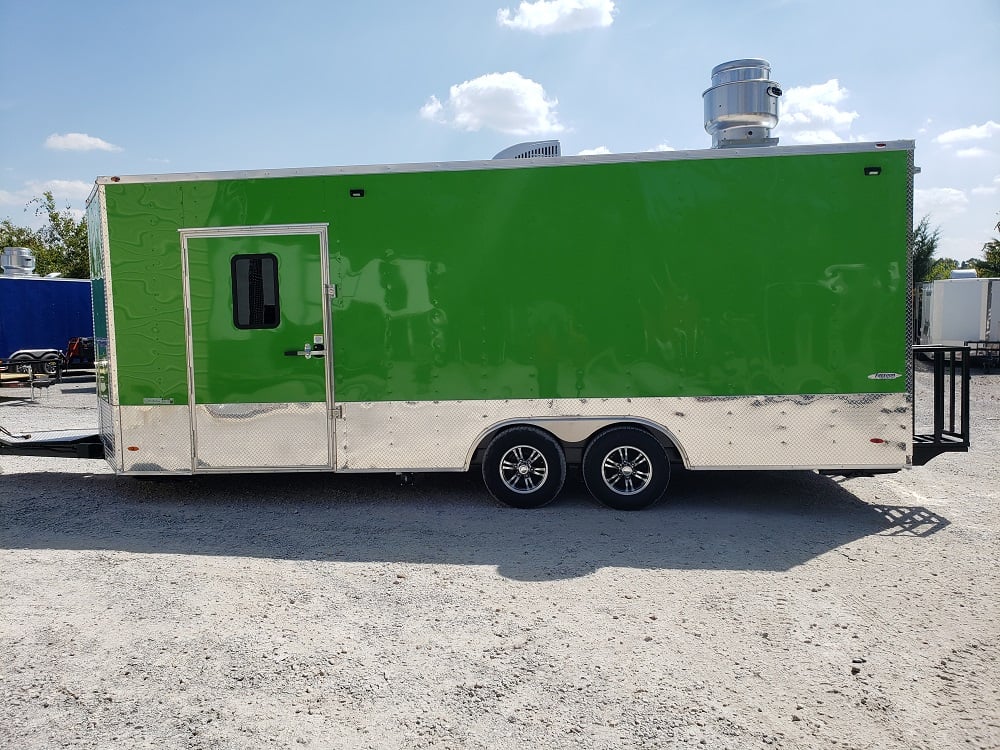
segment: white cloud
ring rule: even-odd
[[[516,11],[512,12],[508,7],[497,10],[497,21],[500,26],[542,34],[570,32],[591,28],[607,27],[612,24],[616,9],[614,0],[536,0],[532,2],[521,2]]]
[[[979,187],[975,187],[971,189],[971,194],[978,196],[982,195],[983,196],[995,195],[998,191],[998,187],[994,186],[981,186]]]
[[[915,189],[914,194],[914,213],[917,218],[929,214],[937,222],[954,217],[965,212],[969,202],[967,197],[963,191],[955,188],[932,188],[928,189]]]
[[[109,151],[122,151],[121,147],[114,145],[99,138],[80,133],[68,133],[64,135],[52,134],[45,141],[44,147],[55,150],[88,151],[94,150]]]
[[[824,130],[812,130],[794,131],[786,135],[794,142],[800,144],[833,144],[844,143],[845,139],[829,128]]]
[[[664,143],[655,146],[647,151],[652,152],[662,152],[675,151],[675,148]]]
[[[975,125],[964,128],[956,129],[944,132],[933,139],[934,141],[943,145],[951,145],[962,142],[973,140],[981,140],[988,139],[1000,131],[1000,123],[991,120],[981,125]]]
[[[964,149],[960,149],[955,152],[955,155],[960,158],[981,158],[989,155],[992,153],[984,149],[977,147],[972,147]]]
[[[93,188],[94,183],[77,180],[51,180],[43,182],[33,181],[26,184],[27,189],[38,195],[45,191],[51,191],[57,202],[61,199],[76,200],[86,199]]]
[[[67,201],[77,202],[82,201],[88,197],[93,187],[93,183],[75,180],[49,180],[47,181],[29,181],[20,189],[12,191],[0,190],[0,205],[15,205],[26,206],[32,199],[41,197],[44,192],[51,191],[58,208],[62,209]]]
[[[21,193],[17,193],[5,190],[0,190],[0,205],[12,205],[28,201],[28,197],[22,200]]]
[[[843,109],[839,106],[849,95],[849,91],[841,86],[837,78],[824,83],[801,87],[793,87],[785,91],[779,106],[779,128],[782,136],[796,143],[840,143],[851,140],[849,133],[852,123],[860,116],[857,112]]]
[[[443,109],[443,106],[436,96],[432,95],[425,105],[421,108],[420,113],[425,119],[438,120]]]
[[[577,155],[599,155],[610,154],[611,152],[609,148],[603,145],[592,149],[585,149],[580,151]]]
[[[557,99],[548,100],[541,84],[513,72],[487,74],[450,87],[448,100],[443,103],[433,95],[419,111],[423,118],[468,131],[477,131],[485,127],[507,134],[524,135],[559,132],[563,130],[556,113]]]

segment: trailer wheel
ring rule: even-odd
[[[43,360],[41,367],[43,371],[48,375],[55,375],[58,371],[58,360],[55,358],[47,358]]]
[[[610,428],[594,438],[585,451],[582,464],[584,481],[591,495],[604,505],[617,510],[632,511],[647,508],[659,500],[665,492],[670,479],[670,463],[666,451],[659,441],[646,431],[635,427],[622,426]]]
[[[482,463],[483,480],[488,490],[499,501],[510,506],[524,509],[541,507],[553,500],[561,489],[566,478],[566,460],[561,446],[551,435],[537,428],[525,426],[507,428],[495,436],[486,449]]]

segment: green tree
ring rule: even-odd
[[[980,277],[1000,277],[1000,238],[995,238],[985,243],[982,250],[984,258],[981,260],[975,260],[974,265]],[[1000,221],[995,227],[998,232],[1000,232]]]
[[[33,200],[36,205],[36,215],[44,215],[48,222],[38,231],[43,247],[36,257],[36,271],[41,275],[57,272],[68,278],[90,278],[89,255],[86,220],[82,218],[78,221],[68,209],[61,210],[57,209],[52,193],[46,190],[42,197]]]
[[[37,231],[26,227],[21,227],[16,225],[9,219],[3,219],[0,223],[0,247],[28,247],[36,253],[44,246]]]
[[[915,284],[925,281],[932,280],[931,274],[936,264],[934,257],[940,241],[940,227],[930,228],[930,215],[925,215],[919,222],[913,233],[912,257],[913,271],[913,283]],[[943,277],[933,277],[936,278],[946,278],[947,274]]]
[[[52,273],[58,273],[67,278],[89,278],[90,274],[86,219],[77,220],[68,208],[59,211],[51,191],[45,191],[41,197],[32,199],[27,205],[34,204],[36,216],[43,216],[47,222],[37,229],[15,225],[10,219],[0,220],[0,246],[27,247],[33,251],[36,262],[36,273],[43,276]]]
[[[945,279],[949,278],[952,271],[959,267],[959,263],[955,260],[951,258],[941,258],[934,260],[930,269],[923,281],[931,281]]]

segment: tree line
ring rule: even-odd
[[[979,277],[1000,277],[1000,239],[995,238],[984,244],[982,249],[983,259],[971,258],[961,262],[949,257],[935,258],[940,241],[940,227],[931,227],[930,215],[924,215],[914,229],[912,251],[914,283],[950,278],[951,270],[973,268]],[[994,227],[1000,233],[1000,222]]]
[[[25,247],[32,250],[36,263],[35,272],[41,276],[57,273],[66,278],[90,279],[90,268],[86,218],[77,219],[68,208],[58,209],[51,191],[47,191],[39,198],[32,199],[28,205],[34,205],[36,216],[43,216],[46,222],[38,229],[16,225],[8,217],[0,221],[0,247]]]

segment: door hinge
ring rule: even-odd
[[[326,287],[327,296],[331,298],[337,298],[337,284],[327,284]]]
[[[339,405],[331,407],[331,417],[335,419],[342,419],[343,415],[342,406]]]

